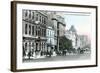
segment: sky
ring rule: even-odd
[[[91,37],[91,18],[90,13],[64,13],[63,15],[65,19],[66,26],[66,30],[71,29],[69,28],[73,25],[77,31],[78,34],[81,35],[87,35],[90,39]]]

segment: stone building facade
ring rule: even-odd
[[[47,42],[46,35],[46,30],[47,20],[48,18],[45,12],[33,10],[22,10],[22,14],[23,14],[22,18],[22,22],[23,28],[22,26],[23,31],[22,36],[23,36],[22,40],[23,38],[23,51],[27,56],[29,54],[31,56],[36,56],[45,55],[45,51],[47,50],[46,47],[46,40]]]
[[[82,49],[86,48],[88,46],[89,48],[90,44],[90,41],[88,37],[89,36],[83,35],[78,35],[78,47],[80,47]]]
[[[55,48],[55,44],[56,46],[54,39],[54,33],[55,35],[54,30],[54,26],[52,21],[51,14],[50,12],[47,12],[48,16],[48,23],[46,31],[47,43],[47,48],[48,52],[52,51],[53,52]]]
[[[56,13],[57,12],[55,12],[51,14],[52,16],[52,21],[53,21],[55,36],[54,34],[55,38],[55,41],[56,47],[55,47],[57,52],[59,52],[59,39],[61,36],[65,36],[65,28],[66,26],[64,18]]]

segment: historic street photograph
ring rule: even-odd
[[[34,10],[22,9],[22,61],[26,63],[27,62],[38,62],[57,61],[72,60],[70,61],[76,60],[80,60],[91,59],[91,19],[90,12],[83,12],[61,11],[56,11],[38,10]]]

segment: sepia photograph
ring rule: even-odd
[[[79,5],[66,4],[52,3],[31,2],[12,1],[11,4],[11,71],[15,72],[20,71],[30,71],[43,70],[62,69],[73,68],[92,67],[96,67],[97,65],[97,19],[97,6]]]

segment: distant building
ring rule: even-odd
[[[78,47],[83,48],[81,49],[90,48],[90,43],[89,38],[85,35],[78,35]]]
[[[74,26],[72,25],[70,29],[66,31],[65,37],[66,36],[68,39],[72,40],[72,44],[73,48],[77,49],[77,39],[78,39],[77,35],[78,37],[77,32]]]
[[[89,39],[87,35],[81,35],[77,34],[77,32],[74,26],[72,25],[70,29],[66,31],[66,32],[65,36],[69,39],[72,40],[72,44],[73,48],[78,49],[80,48],[81,49],[85,50],[87,47],[89,51],[90,49],[91,44]]]

